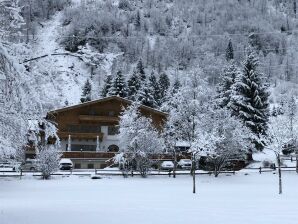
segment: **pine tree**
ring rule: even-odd
[[[178,92],[182,85],[181,84],[178,78],[178,76],[174,81],[174,83],[172,87],[172,94],[176,94]]]
[[[145,81],[146,78],[145,71],[144,69],[142,60],[140,59],[137,64],[136,69],[136,73],[139,74],[142,81]]]
[[[84,85],[82,89],[82,95],[80,101],[83,103],[89,101],[91,101],[91,91],[92,87],[90,81],[89,83],[89,79],[88,78]]]
[[[111,75],[107,75],[104,82],[104,85],[101,92],[101,96],[103,97],[107,97],[110,90],[112,84],[112,80],[113,80]]]
[[[226,51],[226,60],[229,61],[234,59],[234,55],[232,42],[230,38]]]
[[[239,74],[234,85],[232,87],[232,92],[230,105],[233,112],[232,114],[240,118],[249,129],[254,133],[254,138],[250,140],[252,140],[258,150],[262,150],[265,145],[263,138],[266,134],[269,112],[269,105],[268,100],[269,94],[262,80],[262,74],[258,72],[257,68],[258,66],[258,60],[254,54],[252,50],[249,49],[247,56],[243,64],[244,67],[242,73]]]
[[[141,27],[141,20],[140,11],[138,10],[136,14],[135,20],[135,24],[136,30],[138,30],[139,31]]]
[[[168,77],[165,73],[162,73],[160,76],[159,81],[160,95],[160,99],[161,103],[162,103],[166,96],[168,90],[170,86],[170,81]]]
[[[290,129],[292,133],[293,131],[293,125],[295,117],[297,113],[297,109],[296,100],[294,96],[292,95],[288,103],[288,116],[290,123]]]
[[[156,77],[153,72],[152,72],[150,76],[149,77],[148,82],[149,80],[149,86],[153,89],[153,93],[154,101],[155,101],[157,105],[161,105],[159,104],[160,100],[160,88],[158,83]]]
[[[221,108],[226,107],[228,106],[231,100],[231,88],[232,86],[235,82],[236,77],[239,75],[239,71],[235,64],[233,63],[232,63],[225,68],[221,77],[220,83],[218,84],[217,91],[218,92],[217,99],[217,105],[221,107]]]
[[[127,82],[128,92],[128,98],[133,101],[136,100],[136,96],[139,90],[141,85],[141,81],[137,73],[135,71],[128,80]]]
[[[137,100],[142,104],[146,106],[148,106],[154,108],[158,105],[157,104],[154,98],[154,90],[152,86],[151,87],[149,81],[145,81],[147,82],[144,82],[142,87],[140,89],[137,96]]]
[[[140,59],[137,64],[136,68],[131,76],[128,80],[127,84],[128,88],[128,98],[133,101],[136,100],[136,95],[138,95],[138,92],[143,85],[143,84],[146,80],[146,76],[143,65],[142,60]]]
[[[112,85],[110,89],[109,94],[111,96],[117,96],[125,98],[127,95],[127,89],[125,81],[121,71],[118,71],[114,79],[113,80]]]

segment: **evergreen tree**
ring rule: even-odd
[[[139,31],[141,27],[141,20],[140,11],[138,10],[136,14],[135,20],[135,24],[136,30],[138,30]]]
[[[178,76],[174,81],[174,83],[172,87],[172,94],[176,94],[178,92],[182,85],[181,84],[178,78]]]
[[[145,71],[144,69],[142,60],[140,59],[137,64],[136,69],[136,73],[139,74],[140,77],[142,81],[145,81],[146,78]]]
[[[142,60],[140,59],[137,64],[136,68],[131,76],[128,80],[127,84],[128,88],[128,98],[133,101],[136,100],[136,96],[138,95],[138,92],[143,85],[143,84],[146,80],[146,77],[143,65]]]
[[[296,100],[294,96],[292,95],[288,103],[288,116],[290,123],[290,129],[292,133],[293,131],[293,124],[297,113],[297,109]]]
[[[82,89],[82,93],[80,101],[83,103],[89,101],[91,101],[91,91],[92,87],[90,81],[89,83],[89,79],[88,78],[84,85]]]
[[[229,61],[234,59],[234,55],[232,42],[230,38],[226,51],[226,60]]]
[[[125,98],[127,95],[127,89],[125,81],[121,71],[118,71],[114,79],[113,80],[112,85],[110,89],[109,94],[111,96],[117,96]]]
[[[162,73],[160,76],[159,81],[160,95],[160,99],[161,103],[162,103],[166,96],[168,90],[170,86],[170,81],[168,77],[165,73]]]
[[[217,102],[218,106],[222,107],[227,107],[231,100],[231,88],[232,86],[235,82],[236,77],[239,75],[239,71],[235,64],[233,63],[232,63],[227,67],[225,68],[221,77],[220,83],[218,85],[217,91],[218,93],[217,98]]]
[[[128,80],[127,82],[128,92],[128,98],[133,101],[136,100],[136,96],[139,90],[141,85],[141,81],[137,73],[135,71]]]
[[[104,82],[104,85],[101,92],[101,96],[103,97],[107,97],[110,90],[112,84],[112,80],[113,80],[111,75],[107,75]]]
[[[140,89],[137,96],[137,100],[142,104],[146,106],[148,106],[154,108],[158,105],[157,104],[154,98],[154,90],[152,86],[151,87],[149,81],[145,81],[147,82],[144,82],[142,87]]]
[[[160,99],[160,88],[158,83],[156,77],[153,72],[152,72],[150,76],[149,77],[148,82],[149,80],[149,86],[152,88],[153,92],[154,101],[155,101],[157,105],[159,105]]]
[[[258,150],[262,150],[265,145],[263,138],[266,134],[269,112],[269,105],[268,100],[269,94],[262,80],[262,74],[258,72],[257,68],[258,66],[258,60],[251,49],[249,51],[246,58],[243,64],[244,67],[242,73],[239,74],[235,82],[232,87],[232,92],[230,106],[233,112],[232,114],[238,116],[244,123],[254,134],[255,137],[252,140]]]

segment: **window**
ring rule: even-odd
[[[94,165],[95,164],[91,163],[87,165],[88,169],[94,169]]]
[[[74,168],[77,169],[81,169],[81,164],[79,163],[75,163],[75,164]]]
[[[110,145],[108,148],[108,152],[118,152],[119,151],[119,147],[116,145]]]
[[[119,126],[108,126],[108,135],[115,135],[119,134]]]
[[[84,145],[72,144],[71,147],[71,151],[96,151],[96,145]],[[67,152],[68,145],[67,143],[66,146],[66,150]]]
[[[108,116],[114,116],[115,114],[115,112],[113,111],[109,111],[108,114]]]

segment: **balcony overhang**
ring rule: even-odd
[[[79,120],[82,121],[87,121],[98,122],[113,123],[117,123],[119,122],[119,118],[117,117],[105,116],[101,116],[85,115],[79,115]]]

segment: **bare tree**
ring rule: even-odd
[[[283,147],[293,141],[293,136],[291,130],[291,129],[288,124],[288,121],[286,117],[281,115],[276,117],[271,117],[270,123],[269,124],[268,138],[269,136],[268,148],[274,152],[276,157],[278,168],[278,176],[279,194],[282,194],[282,181],[281,164],[281,160],[280,156],[282,152]]]

